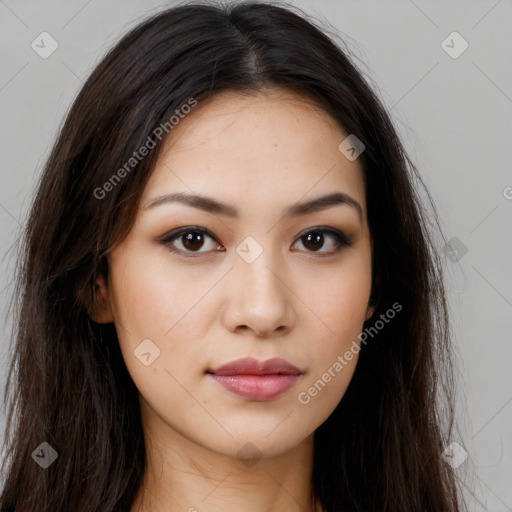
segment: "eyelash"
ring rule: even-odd
[[[202,254],[206,254],[210,251],[195,252],[191,251],[184,251],[171,246],[171,243],[187,234],[194,233],[199,233],[207,236],[213,239],[217,244],[221,245],[212,233],[205,229],[197,226],[189,226],[184,228],[180,228],[164,236],[160,241],[163,244],[172,252],[181,255],[186,258],[197,258]],[[345,247],[352,246],[352,240],[342,232],[331,228],[316,227],[306,231],[295,240],[299,241],[304,237],[312,233],[317,233],[326,234],[333,237],[338,244],[337,248],[333,252],[325,253],[314,251],[305,251],[320,257],[327,257],[336,254]]]

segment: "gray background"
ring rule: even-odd
[[[425,0],[369,1],[304,1],[291,2],[314,17],[331,23],[359,59],[356,64],[371,79],[436,201],[445,232],[457,254],[439,246],[448,276],[448,288],[457,353],[460,437],[454,438],[470,455],[456,470],[473,494],[470,510],[512,511],[512,378],[510,373],[512,317],[512,164],[512,0],[429,2]],[[107,50],[129,28],[137,24],[140,18],[174,2],[131,0],[103,2],[96,0],[50,1],[0,0],[0,71],[1,145],[0,238],[2,250],[0,307],[6,308],[12,289],[14,258],[11,249],[26,216],[34,186],[64,115],[86,76]],[[43,30],[51,34],[60,47],[48,58],[43,60],[30,46]],[[455,30],[470,44],[458,58],[451,58],[441,44]],[[0,346],[0,384],[3,392],[11,322],[5,316]],[[459,42],[446,42],[457,51]]]

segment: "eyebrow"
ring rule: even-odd
[[[227,216],[233,218],[238,218],[239,214],[237,210],[234,206],[220,202],[212,198],[200,195],[184,193],[172,193],[150,199],[144,207],[144,209],[150,209],[161,205],[175,202],[187,205],[214,214]],[[338,205],[348,205],[356,210],[361,221],[363,218],[363,211],[361,206],[355,199],[343,192],[336,192],[307,201],[294,204],[287,208],[282,218],[292,218],[301,216],[323,210]]]

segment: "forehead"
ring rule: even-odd
[[[350,161],[339,151],[339,145],[349,135],[325,110],[308,98],[286,90],[274,89],[261,93],[248,95],[232,91],[225,91],[198,105],[187,115],[182,115],[179,122],[170,132],[143,195],[142,205],[153,197],[164,193],[183,192],[216,197],[230,204],[236,204],[241,211],[250,205],[265,209],[276,205],[280,210],[283,205],[337,191],[348,194],[359,202],[365,212],[365,195],[363,171],[358,160]]]

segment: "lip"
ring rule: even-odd
[[[256,401],[267,401],[279,397],[295,385],[302,375],[301,370],[284,359],[278,358],[269,359],[265,361],[259,361],[253,358],[244,358],[230,362],[215,369],[206,371],[208,375],[228,391],[249,400]]]

